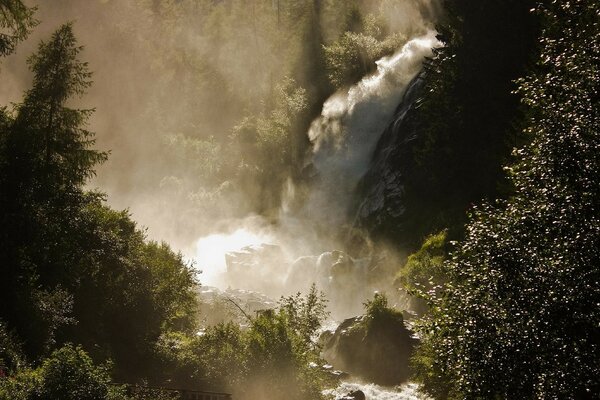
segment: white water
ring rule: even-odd
[[[432,48],[439,46],[434,30],[424,35],[408,41],[405,46],[392,56],[377,61],[377,73],[364,78],[349,89],[335,94],[325,102],[321,115],[312,124],[308,134],[313,146],[312,162],[318,174],[319,182],[313,187],[304,210],[300,214],[290,215],[288,206],[290,199],[284,198],[281,218],[277,227],[270,226],[268,235],[264,231],[264,225],[258,224],[254,231],[240,221],[239,226],[244,226],[244,230],[232,229],[226,233],[213,235],[199,239],[196,246],[198,267],[206,271],[201,278],[204,283],[222,286],[234,283],[220,280],[225,269],[224,257],[226,252],[257,244],[262,240],[280,245],[285,255],[320,255],[317,245],[313,245],[315,238],[311,238],[315,223],[329,223],[332,227],[346,223],[347,210],[352,200],[356,186],[367,170],[377,143],[385,128],[389,123],[409,84],[420,71],[425,57],[432,55]],[[383,387],[371,383],[342,382],[338,387],[323,392],[336,399],[358,389],[364,392],[367,400],[424,400],[429,399],[418,393],[416,384],[411,383],[396,387]],[[278,263],[270,275],[268,265],[261,265],[261,271],[254,280],[268,279],[272,281],[285,266]],[[290,180],[285,190],[286,195],[293,199],[295,191]],[[266,287],[274,282],[264,282]],[[356,293],[350,287],[348,293]]]
[[[357,183],[367,170],[377,143],[386,126],[388,125],[410,82],[420,71],[425,57],[432,55],[432,48],[439,46],[435,31],[430,30],[425,35],[411,39],[395,54],[377,61],[377,72],[364,78],[350,89],[336,93],[325,102],[320,117],[313,122],[308,133],[309,138],[313,144],[313,163],[318,173],[319,183],[311,194],[306,210],[310,210],[310,219],[339,224],[345,222],[347,208],[352,199]]]
[[[266,265],[262,266],[261,277],[272,280],[276,278],[282,282],[265,282],[265,287],[273,288],[285,281],[289,264],[298,257],[308,255],[317,256],[323,252],[337,247],[336,243],[327,243],[328,248],[323,248],[324,243],[314,233],[319,224],[327,224],[335,230],[346,222],[347,210],[353,198],[356,185],[367,170],[376,145],[385,128],[389,123],[409,84],[421,69],[425,57],[432,55],[432,48],[440,45],[433,30],[412,39],[393,55],[377,60],[377,71],[350,88],[336,93],[325,102],[320,116],[314,120],[307,134],[314,145],[311,161],[318,173],[318,183],[313,186],[302,211],[293,213],[286,205],[297,192],[289,179],[284,190],[283,208],[277,226],[264,221],[257,221],[260,217],[228,222],[228,229],[196,240],[193,258],[198,269],[202,270],[201,281],[205,284],[222,287],[235,286],[238,282],[228,281],[226,274],[225,253],[247,246],[267,242],[279,245],[290,262],[282,264],[277,262],[273,271],[267,271],[270,267]],[[268,293],[274,297],[286,293]],[[254,284],[255,291],[262,289]]]
[[[206,236],[197,240],[195,248],[195,257],[192,259],[202,272],[201,279],[204,285],[214,285],[223,283],[224,275],[226,271],[225,253],[238,250],[244,247],[272,241],[273,238],[263,232],[253,232],[246,228],[241,227],[225,233],[217,233]]]
[[[369,383],[369,384],[353,382],[342,382],[337,388],[324,391],[324,395],[331,395],[335,398],[341,397],[353,391],[360,390],[364,393],[367,400],[428,400],[430,399],[417,391],[418,386],[414,383],[410,383],[394,388],[384,387]]]

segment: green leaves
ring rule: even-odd
[[[230,391],[237,397],[252,399],[320,399],[326,372],[316,366],[324,363],[319,357],[320,350],[315,341],[316,335],[326,314],[324,296],[313,288],[304,298],[299,294],[281,299],[277,309],[263,310],[249,320],[249,326],[245,329],[233,323],[223,323],[203,329],[197,336],[163,335],[159,344],[160,352],[173,363],[168,368],[172,380],[188,386],[201,386]]]
[[[71,345],[66,345],[55,351],[36,369],[23,369],[10,379],[1,379],[0,384],[0,399],[39,400],[61,399],[68,400],[98,400],[124,398],[126,397],[109,397],[115,390],[110,386],[109,365],[96,366],[88,355],[81,347],[75,347]]]
[[[407,38],[399,34],[393,34],[386,36],[381,33],[382,29],[378,24],[376,17],[370,14],[366,18],[362,32],[346,32],[336,41],[328,45],[323,45],[324,56],[329,80],[334,87],[338,88],[358,82],[364,76],[376,70],[375,62],[384,56],[393,54],[406,42]]]
[[[95,142],[92,133],[83,128],[92,110],[75,110],[65,106],[66,100],[75,95],[82,95],[91,84],[87,63],[77,60],[82,48],[77,46],[71,24],[66,24],[57,30],[47,43],[43,42],[39,45],[38,52],[27,60],[34,75],[33,86],[26,94],[23,103],[18,106],[18,112],[14,127],[15,135],[25,136],[27,149],[12,149],[13,152],[29,152],[31,167],[46,180],[41,185],[56,185],[66,190],[71,190],[85,183],[88,178],[94,175],[94,166],[106,160],[108,154],[91,149]]]
[[[69,101],[75,96],[82,95],[91,84],[91,74],[86,63],[79,60],[82,48],[78,46],[70,23],[60,27],[47,42],[43,42],[28,62],[34,75],[32,87],[12,114],[0,109],[0,262],[3,278],[0,282],[0,315],[24,342],[24,352],[34,360],[67,340],[80,343],[98,360],[113,358],[117,363],[116,373],[123,379],[150,375],[157,362],[154,346],[163,332],[174,330],[188,333],[194,328],[196,305],[193,289],[197,283],[192,268],[166,245],[146,241],[144,232],[137,227],[127,211],[116,212],[103,204],[104,194],[84,191],[88,178],[94,175],[95,166],[106,159],[107,153],[94,150],[94,134],[84,128],[91,111],[68,108]]]
[[[567,2],[551,2],[540,5],[538,11],[544,15],[540,60],[530,75],[521,81],[519,90],[527,106],[526,133],[532,137],[532,142],[518,152],[518,162],[511,169],[511,179],[516,191],[512,198],[495,206],[485,205],[476,208],[467,226],[466,237],[446,264],[451,279],[442,292],[431,298],[431,316],[420,322],[423,342],[415,361],[426,392],[442,398],[595,398],[600,391],[596,378],[600,372],[600,348],[598,344],[600,317],[597,305],[600,301],[600,232],[598,176],[600,169],[600,135],[597,94],[600,36],[597,20],[600,10],[597,2],[578,0]]]

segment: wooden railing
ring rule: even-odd
[[[232,400],[232,395],[228,393],[193,390],[185,389],[171,388],[155,386],[137,385],[122,383],[113,383],[113,385],[118,386],[125,387],[127,391],[128,395],[155,393],[166,394],[174,400]]]

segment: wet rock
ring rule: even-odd
[[[205,286],[200,286],[197,290],[197,295],[201,319],[201,324],[205,326],[210,326],[229,321],[233,321],[241,325],[245,325],[249,323],[246,317],[239,308],[241,308],[247,314],[253,316],[257,311],[268,309],[272,309],[277,307],[277,303],[266,295],[255,291],[229,288],[224,291],[215,287]]]
[[[350,392],[342,397],[341,397],[336,400],[365,400],[366,398],[364,393],[360,390],[356,390],[351,392]]]
[[[247,246],[237,251],[232,251],[225,254],[225,259],[227,270],[227,282],[234,287],[244,287],[244,288],[265,293],[268,295],[277,295],[281,293],[285,278],[287,274],[287,268],[288,262],[280,246],[272,244],[264,243],[263,244]]]
[[[367,271],[366,267],[369,263],[369,259],[355,259],[343,251],[333,250],[334,251],[325,252],[317,256],[308,256],[300,257],[291,264],[289,273],[286,280],[286,286],[295,287],[300,286],[306,288],[315,283],[320,290],[327,291],[333,286],[348,287],[348,283],[363,282]]]
[[[317,289],[324,292],[330,301],[330,310],[336,318],[342,318],[355,314],[361,310],[364,299],[370,295],[372,289],[369,285],[369,267],[372,263],[371,258],[354,258],[345,252],[338,250],[334,250],[323,253],[318,256],[307,256],[298,258],[291,264],[289,272],[285,281],[285,288],[292,293],[299,291],[307,291],[314,282]]]
[[[382,134],[377,144],[369,169],[360,181],[358,188],[358,197],[362,200],[356,211],[357,227],[364,228],[376,235],[385,235],[394,237],[401,242],[405,240],[407,225],[411,216],[407,212],[407,203],[405,193],[406,172],[403,168],[403,160],[407,159],[418,133],[412,118],[415,109],[419,107],[418,97],[422,87],[424,73],[420,73],[410,84],[401,102],[396,111],[394,118]]]
[[[319,336],[318,340],[317,341],[318,345],[322,348],[330,341],[333,336],[334,332],[331,330],[324,330]]]
[[[239,250],[226,253],[225,257],[228,273],[235,274],[246,273],[253,268],[259,266],[272,260],[278,260],[283,258],[283,254],[281,249],[278,245],[264,243],[263,244],[246,246]]]
[[[323,357],[336,368],[378,384],[391,386],[400,384],[406,381],[410,376],[409,363],[414,347],[417,342],[412,333],[405,325],[401,314],[398,313],[391,318],[368,325],[363,317],[355,317],[344,320],[338,327],[335,332],[327,341],[323,349]]]
[[[318,256],[304,256],[298,258],[291,264],[285,283],[286,289],[290,292],[305,291],[309,288],[311,284],[317,282],[317,264]]]

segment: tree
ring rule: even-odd
[[[357,83],[363,77],[376,70],[375,62],[384,56],[390,55],[402,47],[407,40],[402,34],[389,34],[382,29],[375,15],[369,14],[365,19],[359,32],[347,31],[335,42],[327,46],[323,46],[324,56],[329,79],[332,85],[337,88]]]
[[[8,324],[27,339],[25,349],[28,354],[38,353],[52,343],[55,329],[60,325],[69,321],[67,315],[71,307],[71,297],[61,286],[70,276],[70,268],[79,255],[73,248],[71,239],[76,225],[78,209],[100,195],[84,194],[83,185],[94,172],[93,167],[106,159],[106,153],[90,149],[94,142],[92,133],[82,128],[91,111],[68,108],[66,104],[71,97],[82,94],[91,83],[87,64],[77,59],[82,47],[77,47],[71,25],[67,24],[58,29],[47,43],[41,42],[37,53],[27,60],[34,75],[32,88],[27,91],[23,102],[18,104],[13,114],[3,110],[0,126],[0,210],[0,263],[3,277],[0,289],[0,313]]]
[[[283,297],[280,301],[280,307],[287,320],[288,325],[298,334],[309,347],[314,348],[313,340],[322,324],[325,319],[329,314],[326,310],[327,301],[323,292],[318,292],[313,282],[309,291],[303,299],[300,292],[293,296]]]
[[[34,75],[33,86],[26,94],[23,103],[18,106],[18,112],[14,128],[16,132],[15,145],[26,144],[26,148],[14,148],[13,151],[25,150],[29,153],[21,160],[30,164],[26,166],[31,168],[31,175],[42,182],[33,182],[35,189],[39,186],[41,196],[56,195],[66,195],[81,191],[81,186],[95,173],[94,166],[106,160],[107,154],[90,148],[94,145],[93,133],[83,128],[92,111],[67,108],[66,103],[71,97],[83,95],[92,82],[87,63],[78,60],[78,56],[83,48],[77,45],[71,24],[65,24],[55,32],[48,43],[41,42],[37,52],[28,59],[29,66]],[[26,142],[20,144],[19,139]]]
[[[132,381],[145,377],[158,380],[162,379],[159,357],[155,353],[155,346],[161,336],[171,331],[191,333],[195,325],[196,309],[194,289],[196,285],[195,275],[191,267],[183,261],[181,254],[176,254],[165,244],[145,241],[145,235],[131,219],[127,211],[115,211],[97,201],[80,210],[76,229],[70,238],[80,257],[71,268],[72,275],[66,284],[73,297],[72,316],[78,323],[64,327],[60,332],[61,341],[80,343],[95,360],[112,359],[115,363],[114,374],[118,379]]]
[[[94,173],[95,165],[105,160],[108,154],[93,149],[93,133],[85,129],[85,123],[92,110],[71,109],[66,104],[76,95],[82,95],[91,82],[87,64],[77,59],[82,47],[77,47],[71,24],[59,28],[47,43],[41,42],[37,53],[28,60],[34,75],[33,85],[13,113],[0,109],[0,263],[3,278],[0,282],[0,316],[23,342],[23,349],[30,360],[36,360],[63,342],[79,342],[94,359],[102,361],[112,358],[116,363],[115,374],[122,378],[137,379],[141,377],[160,378],[155,346],[161,334],[170,331],[192,332],[195,321],[195,275],[190,265],[164,243],[148,242],[127,211],[115,211],[104,205],[104,194],[84,191],[84,184]]]
[[[87,353],[80,347],[65,345],[51,354],[38,368],[21,370],[10,379],[0,379],[0,400],[49,400],[53,399],[76,400],[128,400],[119,388],[110,384],[109,365],[95,365]]]
[[[436,28],[444,46],[434,50],[434,58],[425,62],[421,88],[414,106],[403,119],[400,144],[390,155],[389,168],[401,176],[404,189],[400,201],[406,211],[398,217],[388,213],[376,217],[383,222],[372,221],[372,233],[395,241],[413,250],[418,249],[426,236],[447,228],[449,241],[462,236],[466,211],[470,206],[483,200],[508,195],[500,188],[503,181],[502,165],[510,156],[511,149],[515,144],[515,132],[512,128],[520,113],[518,96],[511,93],[517,88],[513,80],[523,76],[536,51],[537,20],[529,11],[536,3],[531,0],[493,0],[476,3],[466,0],[444,0],[443,4],[445,11]]]
[[[527,108],[526,133],[532,141],[517,153],[518,162],[507,171],[515,190],[513,197],[495,206],[486,205],[476,208],[470,218],[465,239],[446,265],[449,282],[441,293],[430,299],[431,314],[419,327],[424,338],[415,362],[426,391],[437,398],[485,399],[492,398],[598,398],[600,390],[597,377],[600,373],[600,251],[600,184],[600,137],[597,88],[600,82],[600,32],[598,21],[600,6],[596,1],[574,0],[569,2],[548,1],[535,8],[543,18],[544,27],[540,41],[542,47],[541,56],[531,74],[520,82],[519,91]]]
[[[313,288],[305,298],[298,295],[281,299],[278,309],[259,311],[255,317],[247,316],[248,327],[243,328],[233,323],[223,323],[204,329],[200,335],[187,336],[179,334],[164,334],[158,344],[161,353],[165,360],[170,380],[182,386],[214,389],[231,391],[235,397],[251,399],[321,399],[323,386],[327,379],[325,371],[317,366],[325,362],[319,358],[320,349],[315,342],[315,336],[325,316],[325,299]]]
[[[21,0],[0,0],[0,29],[3,29],[0,33],[0,56],[6,56],[14,52],[16,45],[27,37],[33,27],[39,23],[33,16],[36,10],[36,7],[26,7]]]

